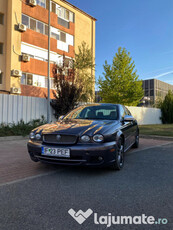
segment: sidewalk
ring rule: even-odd
[[[151,139],[160,140],[173,141],[173,137],[168,136],[164,136],[150,135],[145,135],[141,134],[140,137],[140,138]]]

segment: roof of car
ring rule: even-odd
[[[106,103],[92,103],[88,104],[84,104],[79,106],[101,106],[99,105],[108,106],[112,105],[116,106],[114,105],[119,106],[120,106],[120,104]]]

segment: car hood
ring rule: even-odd
[[[51,124],[47,124],[39,127],[40,128],[35,129],[36,132],[42,132],[42,134],[57,134],[82,135],[86,134],[87,135],[93,135],[99,133],[103,134],[113,126],[117,125],[118,123],[118,121],[112,120],[114,121],[106,120],[90,120],[78,119],[75,119],[71,120],[65,120]]]

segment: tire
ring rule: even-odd
[[[138,133],[135,138],[135,142],[132,147],[134,148],[138,148],[139,146],[139,133]]]
[[[113,165],[109,166],[112,168],[110,169],[117,170],[121,170],[123,168],[124,164],[124,146],[123,139],[120,137],[117,143],[117,149],[115,157],[115,163],[114,161]]]

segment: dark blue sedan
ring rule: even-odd
[[[124,153],[133,146],[137,148],[139,144],[139,129],[136,121],[132,116],[128,109],[125,106],[117,104],[87,104],[79,107],[73,110],[65,116],[61,116],[57,122],[53,124],[47,124],[34,129],[30,134],[30,139],[28,143],[28,151],[32,160],[36,162],[41,161],[41,162],[64,165],[75,165],[98,166],[109,166],[114,169],[120,170],[124,164]]]

